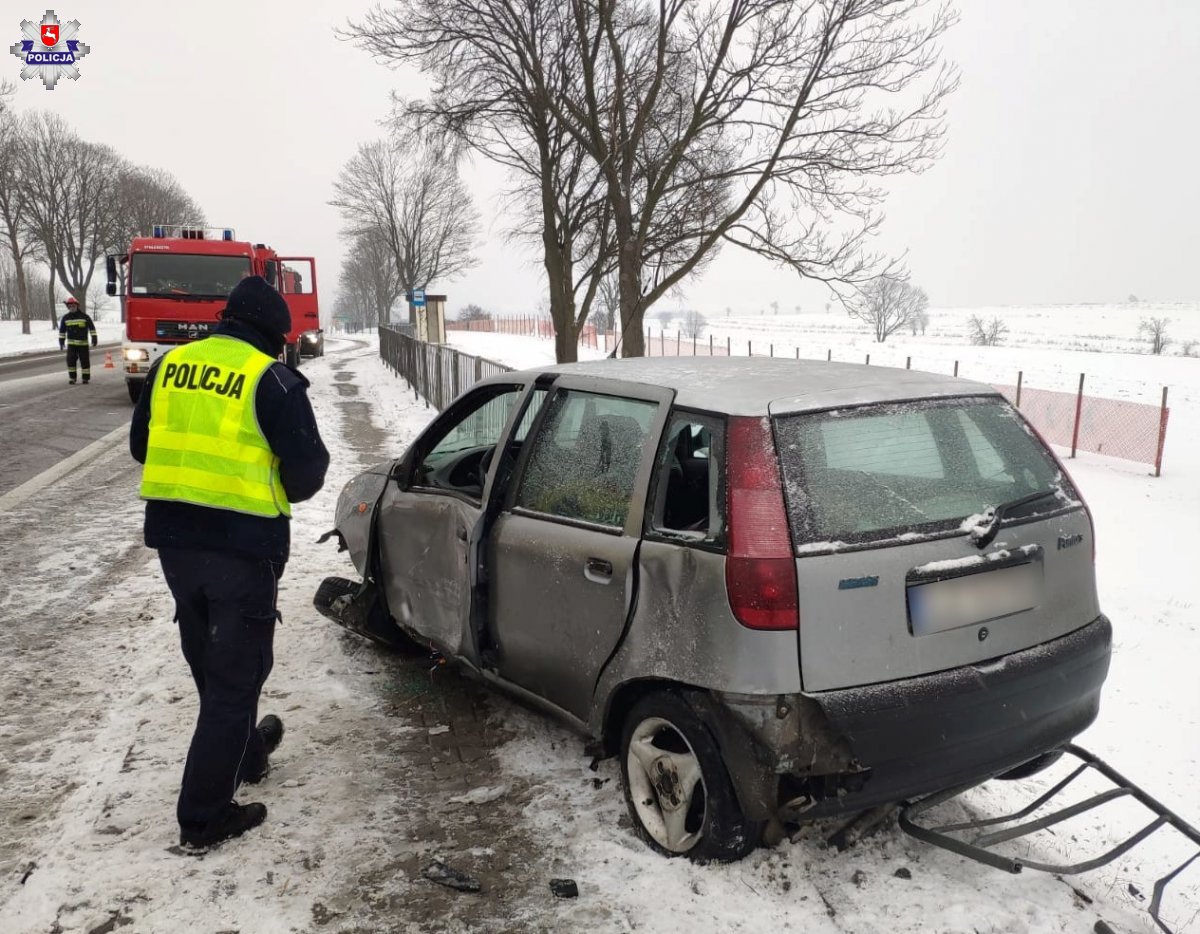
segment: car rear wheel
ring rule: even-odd
[[[144,380],[127,380],[126,383],[130,400],[136,405],[139,401],[143,388]]]
[[[764,824],[745,819],[714,737],[683,699],[671,692],[658,692],[637,701],[627,718],[622,735],[621,764],[626,802],[636,830],[652,848],[668,856],[685,856],[696,861],[742,859],[758,845]]]

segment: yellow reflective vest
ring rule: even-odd
[[[152,389],[148,445],[140,492],[143,499],[177,501],[264,517],[291,516],[290,506],[279,473],[279,464],[259,426],[254,403],[259,380],[275,360],[247,343],[229,336],[218,335],[176,348],[166,354],[159,365]]]

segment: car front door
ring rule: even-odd
[[[580,720],[585,721],[598,675],[619,643],[634,596],[636,564],[649,477],[673,393],[661,388],[576,377],[558,379],[522,452],[506,502],[487,543],[490,632],[497,651],[498,676],[541,697]]]
[[[489,384],[465,395],[440,416],[415,443],[412,453],[380,502],[378,524],[380,576],[391,615],[395,620],[451,657],[465,654],[474,662],[469,626],[471,591],[469,560],[471,534],[481,514],[486,474],[491,455],[508,430],[508,422],[526,386],[519,384]]]

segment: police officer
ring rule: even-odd
[[[183,775],[177,809],[181,847],[200,851],[260,825],[267,815],[262,803],[237,804],[233,797],[241,783],[259,783],[268,773],[268,757],[283,737],[283,722],[270,714],[255,726],[260,691],[271,669],[278,581],[288,557],[291,504],[312,497],[322,487],[329,459],[306,394],[307,379],[277,360],[292,324],[285,300],[264,278],[251,275],[231,291],[219,325],[210,337],[171,350],[152,366],[132,420],[130,444],[132,456],[144,465],[140,495],[147,500],[144,529],[146,546],[158,549],[164,576],[174,597],[182,648],[199,693],[200,708]]]
[[[90,381],[90,352],[88,342],[89,334],[91,347],[97,346],[98,338],[94,322],[87,313],[81,309],[77,300],[73,296],[66,299],[64,303],[68,309],[61,319],[59,325],[59,340],[60,350],[65,348],[67,353],[66,362],[69,380],[69,384],[74,385],[76,381],[76,369],[77,361],[81,369],[83,385]]]

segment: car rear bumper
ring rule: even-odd
[[[839,800],[818,802],[809,812],[810,816],[868,807],[992,777],[1070,740],[1094,721],[1111,656],[1111,624],[1102,615],[1088,625],[1064,637],[990,663],[964,667],[932,675],[860,688],[808,694],[821,708],[834,732],[847,742],[857,763],[870,770],[861,787]]]
[[[775,814],[787,819],[808,819],[863,809],[993,777],[1068,742],[1095,720],[1111,654],[1111,624],[1103,615],[1069,635],[998,660],[919,677],[858,688],[793,695],[748,695],[714,694],[706,719],[716,733],[745,812],[757,820]]]

